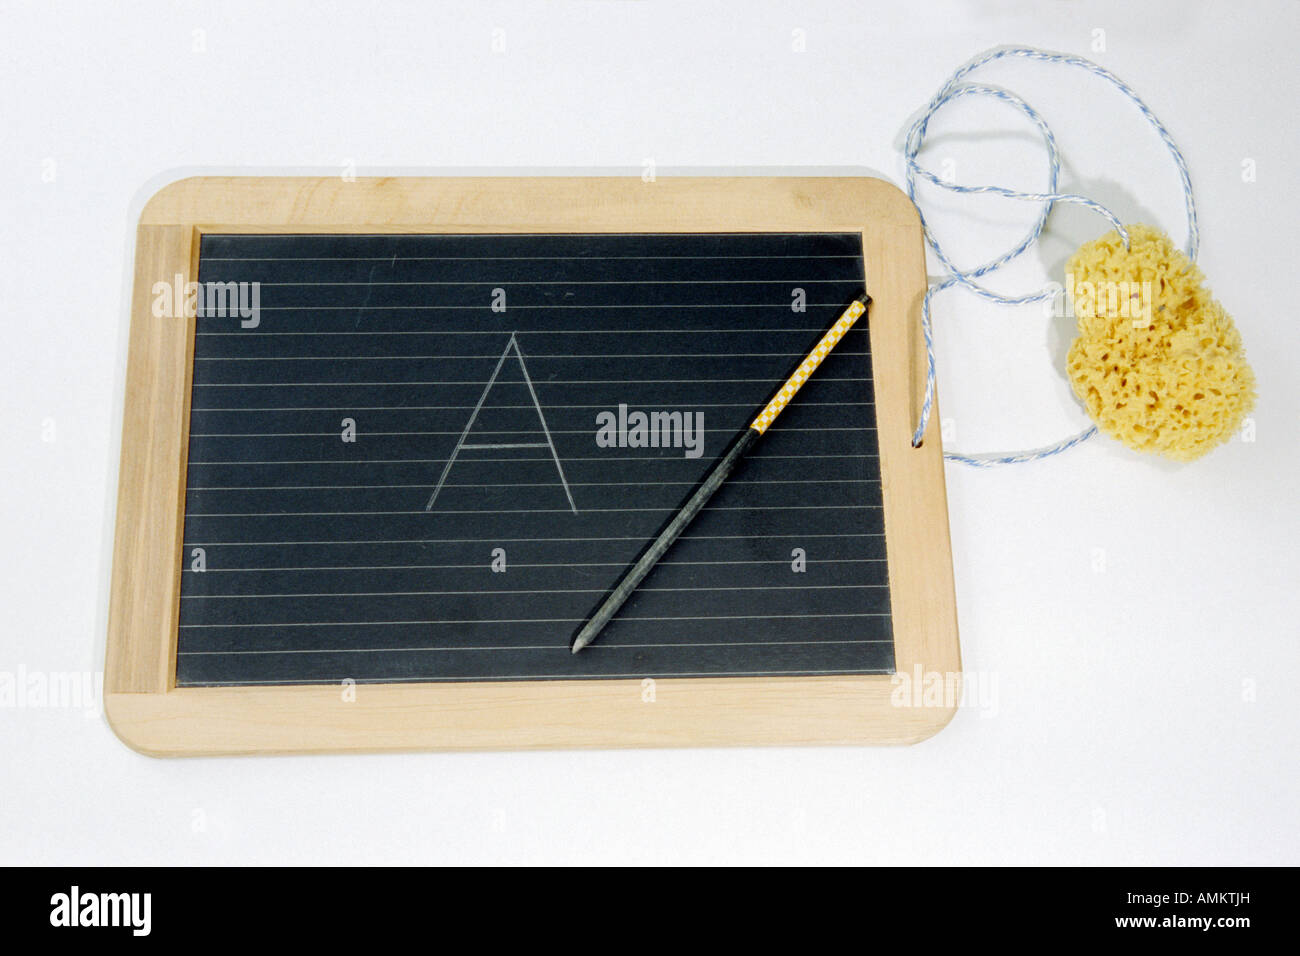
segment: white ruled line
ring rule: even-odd
[[[190,437],[211,439],[230,438],[339,437],[337,429],[321,432],[277,432],[221,433],[193,432]],[[841,426],[801,427],[772,425],[767,432],[844,432],[875,431],[875,426]],[[373,431],[367,430],[358,433],[370,437],[460,435],[462,430]],[[538,444],[487,445],[481,444],[460,446],[464,448],[541,447],[550,447],[546,442]],[[509,435],[528,434],[527,429],[480,429],[477,434],[496,434]],[[699,429],[698,431],[707,434],[734,434],[740,430],[734,426]],[[551,434],[593,435],[593,428],[580,429],[552,429]]]
[[[355,681],[362,684],[447,683],[469,683],[491,681],[562,680],[641,680],[648,676],[646,672],[636,673],[592,674],[565,673],[516,675],[480,675],[461,677],[437,676],[365,678]],[[806,676],[870,676],[892,674],[892,669],[819,669],[746,671],[675,671],[655,670],[651,672],[662,679],[680,678]],[[177,684],[183,687],[263,686],[313,685],[334,686],[339,680],[321,679],[294,679],[288,680],[222,681],[188,681]]]
[[[545,310],[586,310],[615,309],[626,312],[630,312],[642,309],[721,309],[730,311],[747,308],[779,308],[786,311],[790,311],[790,302],[749,303],[657,304],[643,303],[523,305],[519,304],[510,305],[508,310],[514,313]],[[393,311],[468,311],[487,312],[495,317],[501,313],[493,312],[490,303],[467,305],[318,305],[304,303],[299,305],[277,306],[260,305],[260,311],[365,311],[375,313]],[[829,303],[806,303],[806,308],[843,308],[844,302]]]
[[[260,287],[322,287],[423,286],[478,286],[483,285],[497,287],[541,286],[666,285],[733,285],[766,284],[788,287],[818,284],[852,285],[861,279],[765,279],[694,279],[672,280],[639,279],[625,280],[540,280],[518,279],[486,280],[368,280],[293,282],[259,281]],[[790,307],[788,301],[780,304]]]
[[[355,566],[343,565],[277,567],[273,566],[251,567],[208,567],[202,572],[188,572],[209,574],[218,573],[351,571],[394,571],[450,569],[484,570],[489,566],[485,561],[469,564],[384,565]],[[770,559],[676,560],[661,560],[655,567],[682,565],[707,566],[722,565],[776,565],[787,566],[791,563],[788,558]],[[626,567],[629,562],[625,561],[605,562],[541,562],[537,563],[511,562],[510,567],[521,568]],[[807,559],[807,565],[857,563],[883,563],[886,558],[832,558],[828,559]]]
[[[187,462],[191,466],[290,465],[313,464],[415,464],[444,463],[446,458],[426,459],[350,459],[278,460],[232,460],[228,461],[194,460]],[[645,463],[680,463],[685,459],[665,455],[652,457],[636,456],[595,456],[561,457],[562,462],[600,462],[633,461]],[[827,459],[832,458],[875,459],[880,456],[876,453],[855,453],[778,455],[762,453],[756,460],[771,459]],[[474,459],[475,462],[520,461],[550,461],[549,455],[535,458]]]
[[[488,540],[507,543],[542,543],[620,541],[646,541],[645,535],[628,536],[544,537],[504,538],[493,536],[486,538],[449,538],[432,539],[425,537],[405,539],[370,539],[271,541],[187,541],[182,543],[183,547],[251,546],[334,545],[350,546],[380,544],[481,544]],[[683,534],[678,540],[768,540],[796,538],[820,539],[831,538],[882,537],[884,532],[836,532],[824,533],[792,532],[788,533],[775,533],[720,535]]]
[[[327,382],[265,382],[193,383],[193,388],[208,387],[388,387],[411,386],[454,386],[459,385],[481,387],[481,380],[417,380],[413,381],[363,382],[341,381]],[[702,379],[668,379],[546,380],[546,386],[567,385],[605,385],[634,386],[644,384],[693,384],[707,386],[725,383],[742,383],[755,382],[773,384],[774,380],[770,377],[750,378]],[[866,383],[873,380],[869,377],[848,376],[844,377],[819,376],[817,382],[847,382]]]
[[[386,490],[396,488],[432,488],[431,482],[367,485],[295,485],[187,486],[186,491],[248,491],[315,490]],[[879,484],[881,479],[737,479],[728,483],[733,486],[791,484]],[[570,487],[626,487],[675,486],[695,486],[699,481],[643,481],[620,482],[570,482]],[[445,483],[444,488],[512,488],[553,487],[555,482],[465,483]]]
[[[192,412],[261,412],[366,411],[397,412],[436,410],[473,410],[473,405],[464,404],[460,405],[408,405],[360,406],[346,405],[342,406],[236,407],[192,407]],[[816,406],[874,406],[874,401],[801,401],[799,407]],[[739,403],[691,403],[691,409],[716,408],[755,408],[755,402]],[[608,409],[608,403],[583,404],[547,404],[548,409]],[[532,405],[501,404],[492,406],[493,410],[520,409],[531,409]]]
[[[554,643],[541,645],[455,646],[431,646],[368,648],[314,648],[196,651],[179,652],[179,656],[252,656],[256,655],[305,654],[461,652],[480,651],[498,652],[505,651],[548,651],[553,653],[562,648]],[[629,650],[658,650],[682,648],[848,645],[852,646],[893,642],[887,639],[844,639],[824,640],[814,639],[793,641],[711,642],[679,642],[656,644],[623,644],[598,646]]]
[[[526,443],[499,443],[460,445],[461,450],[494,450],[509,449],[532,448],[550,448],[549,444],[544,442],[540,443],[534,442]],[[442,433],[445,434],[455,434],[455,432]]]
[[[202,256],[203,262],[296,262],[317,261],[340,262],[394,262],[459,261],[591,261],[620,260],[755,260],[778,259],[786,260],[807,259],[818,261],[826,259],[862,259],[861,254],[795,255],[774,254],[753,255],[712,254],[708,255],[593,255],[571,256],[390,256],[365,257],[343,256],[289,257],[232,257]],[[836,281],[861,282],[861,275]],[[538,234],[504,234],[490,237],[498,238]],[[557,236],[581,236],[577,234],[553,234]],[[589,234],[593,236],[611,236],[617,234]]]
[[[686,335],[709,334],[737,334],[800,333],[809,334],[826,331],[823,326],[763,328],[733,327],[717,329],[688,329],[684,328],[652,329],[616,328],[606,329],[559,329],[517,330],[516,335],[593,334],[637,335],[642,334],[679,334]],[[199,336],[232,336],[255,337],[275,336],[400,335],[466,335],[499,336],[500,330],[399,330],[395,331],[373,330],[359,331],[353,330],[337,331],[319,330],[297,331],[276,331],[259,329],[223,332],[203,331],[195,332]],[[854,327],[844,337],[866,332],[866,327]],[[384,311],[387,307],[365,307],[370,311]],[[313,307],[302,306],[301,311],[311,311]]]
[[[459,590],[350,592],[288,593],[184,594],[181,600],[240,599],[339,598],[401,596],[480,596],[494,599],[510,595],[561,594],[601,594],[609,592],[609,587],[599,588],[568,588],[489,590],[481,589]],[[888,588],[888,584],[840,584],[836,585],[754,585],[743,586],[639,587],[637,592],[693,592],[843,590]]]
[[[345,622],[258,622],[236,623],[180,624],[180,629],[294,627],[348,627],[469,625],[474,624],[533,624],[537,623],[580,624],[585,618],[526,618],[520,619],[408,620],[399,621]],[[660,616],[619,616],[619,623],[714,620],[753,620],[851,618],[869,618],[890,617],[889,612],[844,612],[840,613],[728,615]]]
[[[196,361],[324,361],[328,362],[349,361],[406,361],[495,359],[500,356],[480,354],[444,355],[368,355],[346,356],[282,356],[276,355],[258,356],[196,357]],[[560,355],[550,354],[530,355],[530,359],[550,361],[559,360],[613,360],[617,359],[638,360],[652,358],[693,359],[769,357],[792,358],[802,358],[807,352],[699,353],[680,353],[583,354]],[[870,353],[836,350],[835,355],[864,357]]]
[[[267,518],[290,517],[346,517],[379,516],[436,515],[462,515],[570,513],[571,509],[549,509],[528,508],[524,509],[467,509],[463,510],[439,509],[434,510],[289,512],[222,513],[186,512],[186,518]],[[814,505],[707,505],[702,511],[807,511],[830,510],[879,510],[883,506],[871,504],[818,504]],[[623,513],[662,512],[672,509],[659,506],[653,507],[603,508],[586,508],[583,514],[608,513],[619,514]]]

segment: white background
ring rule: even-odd
[[[100,715],[65,709],[0,708],[0,861],[48,863],[415,862],[777,862],[1298,863],[1297,504],[1296,162],[1297,3],[722,3],[589,1],[537,3],[296,3],[4,5],[0,18],[0,315],[3,321],[0,671],[101,671],[122,398],[132,225],[145,198],[165,182],[194,171],[360,173],[501,167],[675,169],[865,171],[899,181],[898,140],[906,122],[960,62],[993,45],[1027,43],[1093,57],[1139,89],[1184,148],[1199,195],[1204,271],[1240,326],[1260,383],[1254,442],[1235,441],[1190,466],[1144,459],[1103,438],[1045,463],[984,472],[948,465],[948,489],[963,655],[982,695],[934,739],[909,749],[821,748],[151,760],[120,745]],[[1031,309],[985,308],[954,292],[937,305],[942,412],[956,449],[976,451],[1038,446],[1085,424],[1060,371],[1071,323]],[[1129,221],[1155,221],[1181,242],[1186,233],[1173,165],[1116,92],[1083,74],[1024,63],[987,72],[1047,114],[1063,145],[1066,188],[1087,191]],[[966,101],[936,119],[926,161],[967,181],[1041,188],[1044,160],[1023,120],[999,107]],[[938,220],[960,262],[972,265],[1010,244],[1032,219],[1032,205],[951,202]],[[1077,244],[1104,231],[1102,220],[1074,211],[1053,217],[1053,235],[997,282],[1008,291],[1042,286]],[[504,29],[505,52],[493,53],[493,29]]]

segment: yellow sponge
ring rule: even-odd
[[[1067,262],[1067,283],[1080,333],[1069,350],[1067,370],[1074,391],[1102,431],[1137,450],[1155,452],[1176,460],[1194,460],[1228,439],[1241,425],[1255,403],[1255,380],[1232,319],[1204,287],[1204,278],[1197,266],[1158,229],[1142,225],[1128,227],[1131,245],[1127,250],[1116,231],[1086,244]]]

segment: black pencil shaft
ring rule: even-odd
[[[651,570],[727,479],[737,464],[761,434],[753,428],[747,428],[732,443],[728,449],[684,505],[651,543],[605,599],[574,639],[572,648],[575,653],[591,642],[617,612]]]

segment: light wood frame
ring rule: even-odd
[[[935,413],[922,448],[909,443],[926,379],[919,310],[926,283],[922,228],[915,208],[895,186],[872,178],[662,178],[650,184],[632,177],[449,178],[329,178],[199,177],[172,183],[153,196],[142,211],[137,237],[105,673],[105,709],[113,729],[130,747],[149,755],[719,745],[912,743],[938,732],[954,714],[960,663],[942,455]],[[638,679],[357,685],[349,703],[338,685],[177,688],[175,684],[184,501],[195,319],[155,317],[151,308],[154,283],[196,279],[202,233],[531,233],[580,232],[853,232],[862,234],[882,473],[897,675],[659,679],[649,696]],[[947,685],[943,700],[922,702],[918,680]]]

